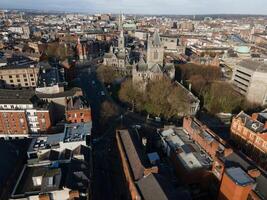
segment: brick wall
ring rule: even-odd
[[[39,123],[40,131],[41,132],[46,132],[50,130],[48,129],[50,129],[52,125],[50,115],[50,113],[46,111],[39,111],[35,114],[37,114],[37,119]]]
[[[203,124],[197,120],[190,117],[185,117],[183,121],[183,127],[190,136],[195,141],[214,159],[216,155],[217,150],[218,150],[220,145],[224,146],[226,143],[225,141],[220,138]],[[203,131],[204,131],[210,135],[211,137],[212,135],[213,140],[208,140],[204,137],[203,137],[201,133]],[[197,127],[196,128],[192,128],[192,126],[191,126],[193,122],[195,123]]]
[[[92,120],[91,117],[91,110],[89,109],[81,109],[77,110],[70,110],[66,111],[66,118],[67,122],[74,123],[86,122],[90,122]]]
[[[130,166],[128,164],[127,159],[125,153],[123,149],[122,143],[118,133],[116,133],[116,139],[119,152],[121,161],[122,163],[124,175],[125,175],[127,184],[128,184],[128,188],[130,192],[131,198],[133,200],[141,200],[141,197],[136,187],[132,177],[131,174],[130,170]]]
[[[247,200],[248,196],[252,189],[252,184],[251,184],[247,186],[242,186],[238,185],[225,173],[224,173],[222,181],[218,198],[218,200]]]
[[[251,129],[246,128],[240,118],[233,118],[231,125],[231,133],[239,137],[244,141],[244,144],[247,143],[251,144],[253,146],[264,153],[267,153],[267,141],[263,138],[263,134],[259,134],[250,130]],[[267,134],[266,132],[265,134]]]
[[[28,134],[29,132],[28,123],[27,125],[26,115],[24,111],[17,111],[11,112],[1,111],[0,114],[0,134],[8,133],[13,134]]]

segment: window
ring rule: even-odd
[[[33,74],[30,74],[30,77],[33,77]]]
[[[10,79],[10,83],[13,83],[15,81],[11,80]]]
[[[17,79],[18,84],[20,81],[20,79]]]
[[[34,81],[34,78],[31,78],[31,81]]]
[[[24,78],[24,82],[27,82],[29,80],[25,79]]]
[[[26,74],[23,74],[23,77],[26,78]]]
[[[35,186],[40,186],[42,183],[42,176],[37,176],[39,177],[32,177],[34,187]]]
[[[156,52],[158,51],[154,52],[154,59],[158,59],[158,52]]]
[[[9,75],[9,78],[12,78],[12,75]]]
[[[262,139],[258,137],[256,139],[256,143],[261,144],[262,143]]]
[[[19,75],[16,75],[16,78],[19,78]]]

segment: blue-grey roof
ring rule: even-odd
[[[79,123],[65,124],[65,128],[64,133],[65,134],[64,138],[64,142],[70,142],[81,141],[85,140],[86,135],[90,135],[91,133],[92,123],[90,122],[86,123]]]
[[[237,184],[241,186],[246,186],[251,184],[254,183],[254,180],[243,170],[239,167],[234,167],[226,169],[226,174]]]

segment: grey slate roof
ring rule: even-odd
[[[160,36],[159,35],[158,31],[155,31],[153,35],[153,42],[152,40],[153,44],[154,45],[160,46],[161,44]]]
[[[144,169],[145,169],[138,154],[137,150],[134,144],[129,132],[126,130],[121,130],[118,132],[122,142],[124,149],[124,150],[126,153],[127,159],[129,164],[132,171],[134,180],[138,180],[142,178],[144,174]]]
[[[264,124],[256,120],[254,120],[248,115],[242,111],[237,115],[237,118],[240,117],[242,121],[245,125],[245,127],[256,133],[261,133],[265,131],[264,126]]]
[[[254,180],[243,170],[239,167],[234,167],[226,169],[226,174],[236,183],[241,186],[246,186],[254,183]]]
[[[162,70],[160,65],[158,64],[154,64],[156,65],[153,65],[150,69],[151,72],[156,73],[162,73]]]
[[[160,185],[153,174],[148,175],[150,176],[145,177],[138,181],[137,180],[137,185],[139,189],[141,192],[142,196],[144,200],[168,200],[167,196],[166,195],[162,189]]]

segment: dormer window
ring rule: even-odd
[[[252,129],[256,131],[258,127],[257,123],[253,123],[251,127],[252,127]]]

